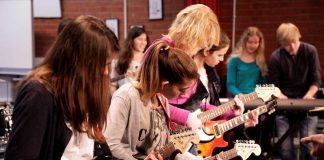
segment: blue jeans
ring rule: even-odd
[[[277,133],[278,138],[282,137],[287,130],[288,130],[290,125],[294,123],[298,123],[298,130],[300,134],[300,138],[306,137],[306,136],[315,134],[316,132],[316,127],[318,122],[318,118],[317,116],[295,115],[277,115],[275,119],[276,123]],[[296,160],[296,156],[294,151],[293,140],[293,136],[289,135],[283,142],[281,145],[281,148],[280,152],[282,160]],[[300,147],[300,160],[315,160],[310,154],[310,150],[311,144],[301,144]]]

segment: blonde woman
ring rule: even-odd
[[[228,91],[232,97],[239,94],[247,94],[253,92],[255,89],[256,84],[263,83],[264,79],[267,74],[267,67],[265,58],[264,53],[264,38],[262,32],[256,27],[250,27],[245,29],[230,58],[227,65],[227,87]]]
[[[196,4],[187,7],[182,10],[177,14],[176,19],[172,23],[168,31],[169,31],[167,35],[162,37],[167,41],[169,45],[173,46],[182,50],[191,57],[195,55],[200,51],[206,49],[206,50],[210,49],[213,45],[218,46],[220,39],[220,26],[217,17],[213,11],[209,7],[202,4]],[[202,123],[196,116],[192,114],[187,110],[181,109],[177,107],[170,106],[171,119],[177,123],[183,125],[187,125],[194,128],[201,127]]]
[[[192,5],[187,7],[179,12],[168,30],[169,31],[167,35],[171,40],[174,46],[175,47],[181,49],[191,57],[198,53],[198,51],[204,48],[210,48],[214,45],[218,46],[220,39],[220,28],[219,23],[215,14],[209,7],[201,4]]]

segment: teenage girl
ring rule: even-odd
[[[143,158],[148,155],[151,156],[153,151],[160,149],[169,141],[170,115],[169,107],[167,99],[177,97],[185,92],[194,82],[199,76],[197,72],[197,68],[192,58],[182,51],[171,46],[161,39],[157,41],[147,49],[143,58],[143,63],[139,71],[138,82],[125,84],[114,93],[112,99],[108,116],[108,123],[106,132],[108,145],[111,149],[113,156],[119,159],[135,160],[137,158]],[[188,153],[176,155],[176,159],[199,159],[187,152]]]
[[[256,27],[248,27],[243,33],[239,41],[236,46],[236,48],[232,54],[228,62],[227,67],[227,88],[229,93],[233,96],[240,94],[247,94],[252,92],[255,90],[256,84],[264,83],[265,77],[267,74],[267,67],[265,58],[264,53],[264,40],[262,32]]]

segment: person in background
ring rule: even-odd
[[[317,50],[314,46],[308,43],[300,41],[301,35],[297,26],[291,23],[282,23],[278,28],[276,34],[277,40],[281,46],[272,53],[269,63],[269,82],[273,83],[280,89],[282,93],[279,98],[282,99],[294,98],[307,99],[313,99],[321,83],[320,66]],[[298,123],[298,129],[301,138],[311,135],[316,134],[316,127],[318,120],[318,116],[310,116],[304,113],[284,111],[276,115],[275,119],[277,131],[277,136],[280,137],[288,130],[289,126]],[[289,136],[282,144],[280,153],[283,160],[295,160],[297,158],[294,152],[293,140],[293,136]],[[300,145],[301,152],[300,159],[305,159],[309,160],[314,158],[309,153],[310,145],[302,144]]]
[[[137,27],[133,27],[128,33],[127,38],[126,38],[121,52],[120,53],[119,58],[112,61],[112,71],[110,76],[112,80],[112,92],[113,92],[125,83],[134,81],[137,75],[139,68],[141,64],[141,60],[144,53],[144,50],[147,48],[148,44],[148,36],[144,29],[142,28]]]
[[[227,67],[227,78],[226,82],[227,86],[227,90],[230,97],[235,97],[233,96],[252,93],[255,89],[257,84],[262,84],[266,83],[266,77],[268,73],[266,61],[264,54],[265,50],[265,42],[264,37],[262,33],[259,28],[252,26],[245,28],[234,50],[228,60]],[[260,122],[261,125],[242,131],[243,130],[234,130],[235,136],[230,139],[253,139],[261,145],[268,144],[267,138],[260,138],[260,136],[265,136],[272,132],[272,129],[266,126],[271,125],[272,117],[266,117],[266,115],[262,115],[263,117]],[[268,146],[262,146],[264,151]]]
[[[161,149],[169,140],[169,132],[170,122],[169,118],[170,112],[167,98],[172,98],[177,97],[186,91],[198,77],[197,68],[193,60],[184,52],[167,44],[163,39],[161,39],[152,44],[146,51],[143,58],[143,62],[140,68],[138,78],[136,83],[128,83],[119,88],[113,95],[108,115],[108,127],[104,134],[107,138],[107,141],[114,157],[120,159],[134,160],[138,158],[145,158],[148,154],[152,155],[154,151]],[[177,154],[175,160],[181,160],[200,159],[188,153]],[[162,159],[159,155],[158,159]]]
[[[262,32],[256,27],[251,26],[251,27],[246,28],[236,46],[236,47],[228,61],[227,68],[227,89],[232,98],[236,95],[243,94],[247,94],[253,92],[255,89],[257,84],[265,83],[265,78],[267,74],[267,66],[264,54],[265,47],[264,42],[264,38]]]
[[[314,156],[318,157],[319,160],[324,158],[324,135],[323,133],[321,134],[317,134],[308,136],[301,139],[301,143],[305,144],[309,143],[313,143],[311,144],[313,145],[310,152],[312,156]]]
[[[17,96],[13,113],[13,124],[5,154],[5,159],[45,159],[49,160],[70,159],[91,159],[103,156],[110,158],[111,154],[107,144],[104,139],[101,132],[106,126],[107,115],[109,104],[109,70],[112,57],[113,47],[114,41],[112,33],[106,26],[103,21],[93,16],[81,15],[64,27],[49,50],[42,64],[37,67],[20,82]]]

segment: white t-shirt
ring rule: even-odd
[[[113,79],[119,79],[116,81],[112,82],[112,85],[114,85],[118,88],[127,83],[134,83],[135,81],[135,77],[136,77],[140,67],[141,63],[137,61],[133,60],[130,64],[130,65],[127,71],[126,70],[126,74],[122,75],[118,74],[116,70],[117,62],[119,60],[114,59],[111,64],[112,68],[112,73],[111,71],[110,78]]]

